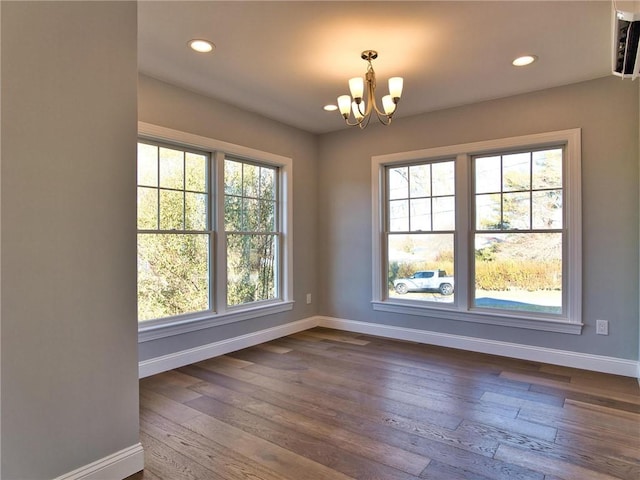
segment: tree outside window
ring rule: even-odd
[[[208,310],[210,302],[209,276],[211,235],[208,218],[209,195],[208,186],[209,155],[139,142],[138,149],[138,233],[137,245],[138,257],[138,320],[142,321]]]
[[[276,267],[279,239],[278,231],[277,168],[254,164],[234,159],[225,159],[224,165],[225,205],[225,220],[227,275],[227,306],[233,306],[277,298],[277,272]]]
[[[137,237],[138,297],[138,321],[143,322],[174,317],[212,314],[232,308],[280,299],[280,270],[279,167],[247,161],[221,157],[218,174],[224,184],[221,193],[212,188],[216,167],[212,154],[142,140],[138,145],[138,233]],[[217,202],[223,203],[223,219],[214,218]],[[225,236],[217,249],[216,234],[221,230]],[[220,274],[215,264],[226,265],[226,272]],[[215,284],[227,286],[216,295]]]

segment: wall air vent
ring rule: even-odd
[[[612,68],[613,74],[625,78],[630,78],[634,79],[640,75],[640,51],[639,47],[640,35],[640,13],[619,11],[614,11],[613,20],[613,55]]]

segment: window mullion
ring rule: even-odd
[[[181,193],[182,195],[182,207],[183,211],[182,220],[182,229],[186,230],[187,225],[187,221],[186,216],[187,218],[186,194],[186,185],[187,187],[186,178],[186,152],[182,152],[182,189]]]
[[[215,246],[215,251],[213,257],[215,260],[215,267],[212,272],[215,291],[216,311],[223,314],[226,310],[226,299],[227,271],[226,252],[227,248],[225,226],[224,227],[225,211],[224,165],[225,153],[217,151],[213,154],[211,172],[215,186],[212,204],[214,214],[212,220],[216,237]]]
[[[455,277],[457,294],[455,301],[458,308],[464,311],[469,310],[469,292],[472,287],[470,283],[474,277],[470,269],[472,264],[471,259],[472,251],[473,219],[471,213],[474,209],[472,204],[474,197],[470,192],[472,172],[471,157],[465,154],[460,154],[456,156],[455,167],[456,180],[455,189],[455,216],[456,220],[454,238]]]
[[[528,184],[529,190],[529,229],[533,229],[534,225],[533,218],[533,206],[534,208],[533,199],[533,154],[534,153],[530,152],[529,157],[529,186]]]
[[[161,191],[160,184],[161,186],[160,169],[160,150],[158,146],[154,146],[156,147],[156,154],[157,182],[156,186],[157,194],[156,199],[157,197],[157,217],[156,215],[157,223],[156,228],[160,230],[161,223],[161,219],[160,214],[161,216],[160,203]]]

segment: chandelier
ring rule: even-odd
[[[382,112],[378,106],[375,99],[376,79],[374,70],[371,61],[377,58],[378,54],[375,50],[362,51],[361,58],[368,62],[367,71],[365,77],[356,77],[349,80],[350,95],[341,95],[337,100],[340,111],[348,126],[358,126],[362,129],[366,128],[374,111],[379,121],[384,125],[389,125],[396,110],[402,93],[403,77],[393,77],[388,80],[389,88],[389,94],[382,97]],[[353,122],[349,119],[353,114]]]

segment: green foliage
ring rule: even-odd
[[[138,317],[139,321],[206,310],[209,303],[208,276],[208,236],[204,234],[138,234]]]
[[[522,241],[495,243],[475,251],[475,287],[482,290],[495,291],[517,290],[530,291],[553,290],[562,290],[562,261],[553,254],[553,239],[549,239],[545,242],[545,236],[523,236]],[[428,261],[398,262],[390,262],[388,276],[389,287],[392,288],[394,279],[411,277],[416,271],[440,269],[446,271],[448,275],[452,275],[454,271],[453,251],[448,250],[441,252],[434,260]],[[533,255],[537,250],[541,253],[534,259],[525,257]]]
[[[484,248],[475,250],[475,257],[477,262],[490,262],[495,261],[498,248],[498,244],[493,244]]]
[[[275,231],[275,218],[276,208],[275,199],[276,173],[274,169],[231,160],[225,160],[225,229],[227,233],[227,304],[231,306],[272,299],[277,295],[275,262],[278,237]]]
[[[207,208],[208,203],[206,156],[150,145],[140,144],[138,154],[138,227],[141,231],[138,235],[138,317],[140,321],[202,311],[210,308],[209,275],[210,253]],[[225,212],[224,223],[227,236],[227,304],[233,306],[277,297],[275,264],[278,238],[276,230],[276,170],[238,161],[225,160]]]
[[[275,271],[274,267],[276,235],[260,235],[238,233],[227,235],[227,268],[228,272],[227,285],[227,304],[236,305],[275,298],[275,287]]]
[[[388,283],[390,287],[393,286],[394,279],[401,278],[399,274],[400,268],[400,263],[396,261],[392,261],[394,262],[390,262],[389,266],[388,275]]]
[[[552,290],[560,290],[562,286],[561,267],[561,260],[532,261],[510,260],[480,258],[476,257],[475,271],[476,289],[492,291],[518,290],[529,291]],[[392,262],[389,267],[388,278],[390,289],[393,285],[393,281],[399,278],[408,278],[417,271],[441,269],[446,271],[449,276],[453,274],[453,261],[442,260],[434,262]]]
[[[476,288],[482,290],[497,291],[512,290],[510,289],[529,291],[552,290],[560,290],[562,286],[562,280],[561,275],[562,265],[560,260],[533,261],[511,260],[492,260],[488,261],[476,259],[475,274]]]

